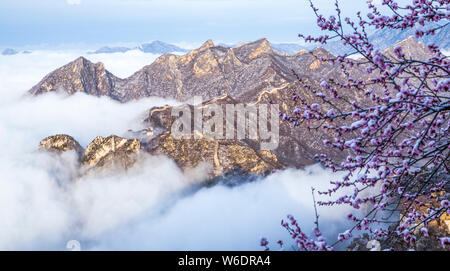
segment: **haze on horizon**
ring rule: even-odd
[[[264,0],[42,0],[38,1],[26,0],[4,0],[0,5],[0,48],[12,47],[21,48],[31,47],[52,48],[76,45],[76,47],[136,43],[158,40],[194,47],[200,43],[209,39],[219,42],[235,43],[255,40],[264,37],[274,42],[302,42],[297,36],[300,33],[317,34],[319,30],[315,25],[315,19],[307,0],[282,0],[278,1]],[[343,0],[341,5],[349,15],[366,7],[366,0],[357,1]],[[313,1],[325,14],[331,14],[334,9],[333,1],[323,0]]]

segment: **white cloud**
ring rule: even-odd
[[[274,242],[278,239],[289,240],[289,236],[281,227],[279,221],[288,214],[295,215],[306,232],[313,228],[313,212],[310,186],[328,188],[328,181],[337,176],[316,166],[301,170],[290,169],[273,174],[258,181],[232,188],[220,185],[195,191],[189,188],[193,180],[181,172],[173,161],[166,158],[144,155],[136,167],[125,173],[109,176],[92,175],[84,177],[74,182],[75,171],[74,154],[69,152],[60,157],[37,151],[39,141],[46,136],[58,133],[66,133],[76,137],[84,147],[96,136],[121,135],[129,128],[138,128],[141,114],[154,105],[161,105],[174,102],[153,98],[144,99],[133,103],[121,104],[104,97],[100,98],[80,94],[69,96],[50,94],[29,98],[22,97],[25,92],[51,70],[73,59],[75,52],[35,52],[30,55],[20,55],[0,58],[0,150],[0,217],[0,249],[48,249],[63,250],[68,240],[80,240],[83,249],[131,250],[136,249],[167,250],[221,249],[228,250],[235,249],[240,250],[259,249],[259,238],[265,236]],[[322,225],[330,238],[335,238],[335,233],[346,227],[341,218],[348,210],[320,208]],[[127,74],[142,63],[138,61],[124,62],[121,54],[88,56],[110,61],[107,67],[120,74]]]
[[[287,170],[275,173],[259,181],[232,188],[220,185],[209,188],[205,188],[192,195],[180,198],[169,208],[163,209],[162,215],[144,214],[131,223],[102,235],[98,242],[94,242],[92,249],[180,250],[260,250],[259,241],[262,236],[268,237],[274,246],[275,241],[282,239],[289,244],[289,236],[285,230],[280,227],[280,221],[288,214],[295,215],[305,232],[312,232],[314,217],[312,206],[311,186],[324,188],[328,186],[327,181],[333,176],[316,166],[302,170]],[[335,233],[343,229],[342,218],[348,210],[344,209],[339,210],[319,207],[322,224],[330,239],[335,241]]]
[[[66,2],[70,5],[80,5],[81,4],[81,0],[67,0]]]

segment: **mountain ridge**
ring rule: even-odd
[[[440,26],[434,23],[422,28],[422,26],[413,28],[406,30],[379,29],[369,35],[369,39],[377,50],[385,50],[397,43],[406,39],[411,36],[415,37],[416,30],[421,30],[437,28]],[[417,41],[423,42],[425,45],[434,44],[438,45],[443,50],[450,50],[450,43],[448,37],[450,34],[450,25],[445,26],[445,27],[438,29],[434,35],[429,35],[421,37]],[[344,46],[341,40],[334,40],[336,41],[331,41],[323,47],[335,55],[343,55],[354,51],[350,46]],[[317,47],[317,44],[312,44],[306,47],[310,49]]]
[[[163,55],[128,78],[121,79],[109,73],[102,63],[93,63],[81,57],[45,77],[42,83],[32,90],[32,94],[42,94],[59,82],[61,87],[68,86],[65,91],[70,94],[79,91],[98,96],[105,95],[122,102],[152,95],[175,98],[182,101],[197,96],[202,96],[205,101],[199,105],[202,109],[216,105],[223,107],[227,104],[257,105],[278,104],[282,113],[292,114],[298,106],[292,95],[298,95],[309,104],[320,104],[324,111],[330,110],[329,105],[321,103],[321,99],[309,90],[307,86],[318,87],[325,78],[332,78],[337,81],[348,78],[339,67],[323,60],[332,56],[329,52],[320,47],[308,52],[304,51],[290,56],[280,54],[274,51],[267,39],[261,39],[232,48],[217,46],[209,39],[202,46],[181,56],[170,54]],[[333,139],[334,135],[323,131],[303,129],[293,129],[291,123],[279,120],[279,140],[277,149],[269,151],[260,151],[261,140],[249,139],[208,139],[203,136],[199,139],[194,136],[175,140],[171,128],[175,120],[171,113],[174,106],[148,108],[148,116],[141,124],[147,128],[137,131],[128,130],[126,138],[139,140],[139,147],[150,154],[167,156],[174,160],[182,169],[192,169],[206,163],[211,170],[210,177],[217,177],[232,173],[236,168],[247,173],[262,175],[281,168],[292,167],[299,168],[316,163],[315,154],[325,153],[337,161],[345,159],[348,153],[325,147],[323,141]],[[424,44],[411,37],[394,45],[403,47],[406,55],[413,53],[420,57],[427,57],[429,53]],[[371,101],[362,92],[351,89],[341,89],[341,95],[351,97],[359,104],[364,105]],[[370,76],[365,71],[364,64],[359,63],[347,72],[355,80],[370,80]],[[161,81],[163,87],[160,93],[153,91],[147,92],[153,85],[161,86]],[[392,56],[391,48],[382,52],[388,57]],[[136,96],[123,97],[130,89]],[[350,110],[350,105],[343,103],[342,107]],[[102,146],[103,139],[97,142],[95,146]],[[126,156],[119,156],[124,161],[128,161]],[[194,106],[188,105],[193,113]],[[209,119],[203,115],[203,121]],[[298,78],[292,71],[297,71]],[[190,135],[197,135],[194,130]],[[229,91],[214,91],[224,89]]]
[[[204,43],[200,48],[190,51],[184,55],[165,54],[159,57],[152,63],[144,67],[129,77],[122,79],[107,71],[101,63],[93,63],[82,56],[84,65],[76,65],[77,61],[71,62],[49,74],[28,92],[34,95],[65,89],[70,94],[77,92],[84,92],[91,95],[102,96],[108,96],[121,102],[152,96],[176,99],[182,101],[194,96],[201,96],[206,100],[219,96],[225,93],[249,102],[252,96],[262,91],[281,86],[286,83],[295,81],[293,70],[300,74],[315,77],[320,73],[322,64],[328,68],[324,70],[333,70],[329,64],[318,61],[317,56],[331,56],[328,52],[320,48],[314,49],[310,55],[305,50],[293,55],[281,54],[274,50],[268,40],[264,38],[253,42],[245,43],[233,48],[217,46],[210,40]]]

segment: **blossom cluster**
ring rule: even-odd
[[[406,30],[420,26],[425,28],[432,23],[434,27],[416,31],[416,38],[435,34],[438,29],[447,26],[450,18],[450,4],[443,0],[412,0],[408,5],[402,6],[393,0],[383,0],[380,5],[391,12],[381,12],[379,7],[368,1],[369,14],[364,15],[358,12],[355,20],[343,18],[339,3],[335,1],[336,15],[327,18],[311,3],[312,8],[317,17],[317,26],[331,34],[317,37],[302,36],[306,41],[324,44],[334,39],[340,39],[345,46],[352,48],[352,53],[328,58],[319,57],[321,61],[329,62],[341,69],[345,75],[344,81],[329,77],[315,85],[298,76],[303,91],[308,90],[321,102],[309,103],[294,90],[291,97],[298,104],[293,111],[282,114],[282,120],[291,123],[294,127],[304,125],[309,129],[323,129],[335,137],[322,141],[326,147],[349,153],[344,161],[335,161],[325,154],[316,154],[316,159],[334,172],[341,171],[346,173],[343,179],[333,181],[328,191],[320,191],[322,195],[330,196],[330,200],[317,202],[323,206],[348,205],[356,209],[364,207],[368,210],[357,215],[349,214],[347,218],[354,222],[354,227],[337,236],[338,243],[351,238],[354,231],[363,230],[372,234],[375,239],[382,240],[395,237],[403,240],[408,246],[413,247],[418,232],[427,237],[429,224],[440,223],[441,216],[450,215],[449,193],[450,179],[450,138],[449,134],[450,94],[450,61],[435,44],[429,44],[424,52],[416,53],[406,52],[401,43],[391,50],[381,51],[372,44],[367,33],[369,29]],[[285,224],[300,249],[321,250],[330,248],[321,238],[318,244],[302,234],[295,221],[290,227]],[[432,236],[441,243],[443,249],[449,249],[449,233],[442,232],[442,236]],[[364,78],[352,78],[355,69],[364,71]],[[352,187],[352,193],[333,198],[339,192]],[[353,92],[354,100],[344,95],[345,91]],[[350,58],[351,54],[358,54],[362,57],[357,60]]]

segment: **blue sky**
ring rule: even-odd
[[[35,45],[57,46],[64,44],[99,44],[136,43],[154,40],[161,40],[174,43],[187,42],[196,43],[211,39],[222,42],[238,42],[254,40],[263,37],[275,42],[298,42],[297,33],[317,33],[314,17],[306,0],[142,0],[2,0],[0,6],[0,46],[20,47]],[[342,4],[349,14],[366,5],[364,0],[342,0]],[[333,9],[333,0],[315,0],[318,6],[328,13]]]

